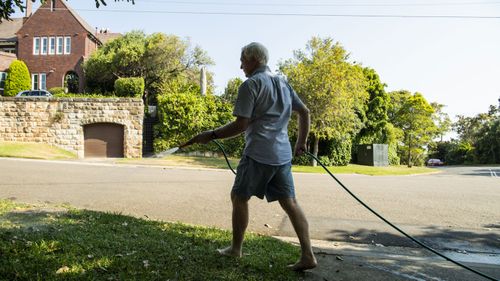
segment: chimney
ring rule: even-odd
[[[32,0],[26,0],[25,17],[27,18],[31,16],[32,14],[32,7],[33,3]]]

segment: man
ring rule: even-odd
[[[222,127],[209,131],[202,132],[180,147],[196,143],[205,144],[214,139],[234,137],[245,131],[245,147],[242,158],[238,166],[236,178],[231,193],[231,198],[233,207],[232,218],[233,237],[231,246],[218,250],[220,254],[230,256],[241,257],[243,240],[249,217],[248,202],[251,196],[256,196],[263,200],[264,195],[269,202],[278,201],[289,217],[300,242],[301,248],[301,257],[296,263],[289,266],[293,270],[300,271],[316,267],[317,262],[312,251],[310,240],[307,220],[295,197],[293,180],[291,172],[292,149],[288,137],[288,123],[293,109],[299,116],[299,134],[294,151],[295,155],[302,155],[306,150],[306,143],[310,125],[309,111],[286,81],[272,73],[267,65],[268,59],[268,51],[262,44],[254,42],[242,48],[241,57],[241,68],[248,79],[240,86],[233,113],[236,120]]]

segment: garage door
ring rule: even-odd
[[[95,124],[84,125],[84,157],[123,157],[124,129],[123,125],[111,123],[95,123]]]

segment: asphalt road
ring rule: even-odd
[[[227,170],[180,169],[73,162],[63,162],[11,159],[0,159],[0,198],[10,198],[22,202],[41,203],[67,203],[79,208],[118,212],[139,217],[183,222],[229,229],[231,225],[231,208],[229,193],[234,176]],[[463,250],[473,253],[500,254],[500,167],[447,167],[438,169],[441,173],[413,176],[385,176],[339,175],[340,180],[366,203],[386,218],[408,233],[438,249]],[[294,174],[297,197],[310,221],[311,236],[315,239],[352,242],[379,245],[412,247],[417,246],[396,232],[364,208],[344,191],[327,174]],[[290,223],[277,203],[270,204],[253,198],[250,202],[251,216],[249,230],[271,235],[294,236]]]

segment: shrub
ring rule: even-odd
[[[14,96],[21,91],[27,90],[31,89],[31,80],[29,71],[26,65],[23,61],[19,60],[14,60],[11,64],[7,72],[7,77],[5,81],[4,96]]]
[[[309,166],[311,165],[311,160],[310,156],[304,154],[300,156],[295,156],[292,160],[292,164],[296,165]]]
[[[120,78],[116,80],[115,79],[114,87],[116,95],[120,97],[135,97],[139,98],[143,96],[145,84],[144,82],[144,78],[140,77],[131,77],[129,78]]]
[[[329,160],[329,164],[332,166],[343,166],[348,165],[351,159],[351,151],[352,143],[350,139],[347,138],[343,140],[331,139],[323,141],[320,141],[320,152],[319,150],[320,159],[321,161],[321,155],[326,156]]]
[[[326,166],[333,166],[334,164],[332,160],[327,156],[320,156],[319,159],[322,164]]]
[[[66,93],[66,91],[64,87],[53,87],[48,90],[51,94],[55,96],[56,95],[62,95]]]
[[[389,165],[400,165],[400,157],[398,156],[397,145],[395,144],[389,144],[388,149],[388,155]]]
[[[155,131],[154,150],[158,152],[178,145],[186,141],[193,136],[203,131],[213,129],[221,126],[233,120],[231,106],[217,97],[210,95],[202,96],[197,92],[191,92],[163,94],[158,96],[158,102],[157,109],[159,121],[154,130]],[[227,153],[234,156],[241,150],[241,139],[235,138],[236,139],[223,141]],[[196,144],[188,149],[193,149],[207,151],[218,151],[218,147],[214,144],[200,146]]]

